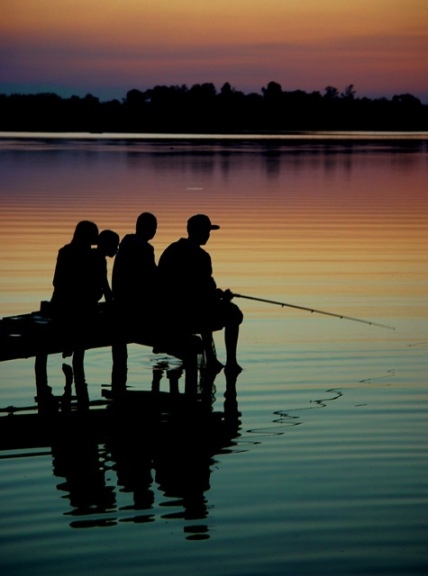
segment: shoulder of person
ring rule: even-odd
[[[65,253],[71,250],[72,248],[72,244],[69,243],[61,247],[58,251],[58,253]]]
[[[187,244],[186,239],[182,238],[168,245],[163,252],[163,254],[167,254],[175,251],[182,250],[186,245]]]
[[[119,245],[119,250],[126,248],[134,244],[136,235],[134,234],[126,234],[122,239]]]
[[[76,254],[75,246],[72,246],[74,245],[70,243],[65,245],[58,250],[58,258],[69,258],[75,256]]]

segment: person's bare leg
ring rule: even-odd
[[[44,412],[55,411],[57,408],[57,403],[55,398],[52,393],[52,388],[48,386],[47,365],[48,355],[43,352],[36,355],[35,360],[35,375],[38,409],[40,413]]]
[[[223,368],[223,364],[217,358],[215,346],[213,337],[212,332],[208,331],[204,331],[201,335],[207,363],[207,369],[218,372]]]
[[[241,371],[242,369],[239,365],[237,361],[237,346],[239,334],[239,324],[230,324],[225,327],[225,336],[226,358],[227,356],[226,364],[226,368],[229,370]]]

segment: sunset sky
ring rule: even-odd
[[[428,103],[428,0],[234,0],[218,0],[211,2],[190,0],[0,0],[0,93],[53,91],[63,96],[92,94],[102,99],[123,98],[132,87],[143,90],[158,84],[175,85],[213,82],[218,89],[228,80],[237,90],[258,92],[272,80],[279,82],[284,90],[323,90],[329,84],[341,90],[353,83],[358,96],[387,96],[409,92]]]

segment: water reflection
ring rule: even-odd
[[[89,418],[78,417],[73,419],[65,417],[62,421],[53,422],[52,427],[53,436],[52,445],[53,471],[54,475],[66,479],[57,485],[57,489],[65,493],[64,497],[68,499],[72,510],[65,513],[74,516],[86,518],[115,510],[115,496],[113,487],[107,486],[105,478],[105,467],[100,458],[100,452],[95,430]],[[100,525],[100,520],[85,519],[84,521],[72,522],[71,526],[75,527],[82,526]]]
[[[1,449],[25,449],[31,446],[51,446],[53,475],[60,480],[56,486],[70,506],[62,514],[71,517],[70,526],[75,529],[117,525],[124,522],[137,524],[166,520],[184,520],[183,530],[185,538],[190,540],[210,538],[209,511],[209,496],[211,476],[218,454],[232,453],[240,433],[240,414],[238,407],[236,388],[237,374],[226,373],[226,389],[224,395],[223,411],[214,409],[216,391],[213,374],[202,373],[198,399],[190,398],[176,391],[162,392],[158,389],[131,392],[119,402],[82,412],[72,408],[52,415],[18,414],[1,419],[2,433]]]
[[[179,392],[173,385],[168,392],[161,392],[158,379],[150,391],[134,390],[119,402],[113,402],[82,412],[72,405],[52,415],[16,414],[0,419],[1,450],[23,450],[33,447],[49,446],[51,450],[53,475],[57,480],[56,488],[62,495],[62,501],[69,504],[61,513],[70,519],[69,526],[74,529],[110,527],[125,523],[138,525],[166,521],[179,522],[186,540],[205,540],[210,538],[210,503],[211,475],[219,466],[218,455],[232,454],[236,451],[248,450],[248,446],[258,444],[266,437],[282,435],[286,428],[302,425],[302,412],[325,407],[343,396],[341,391],[333,388],[326,391],[327,395],[310,401],[310,405],[273,411],[272,426],[249,429],[243,436],[237,393],[237,372],[225,370],[226,385],[221,410],[215,410],[217,390],[215,383],[216,375],[206,371],[201,372],[198,400]],[[177,378],[167,374],[170,384],[178,379],[182,371],[178,367]]]

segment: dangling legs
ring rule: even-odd
[[[62,363],[62,370],[64,374],[65,378],[65,383],[64,392],[61,401],[61,407],[62,411],[70,411],[71,409],[72,394],[73,374],[73,368],[68,364]]]
[[[226,362],[226,370],[238,373],[242,371],[242,370],[237,361],[237,348],[239,333],[239,327],[243,320],[243,315],[240,309],[232,302],[229,301],[224,303],[225,325],[225,336],[224,334],[227,359]]]
[[[74,380],[76,392],[77,400],[79,407],[86,408],[89,406],[89,399],[87,385],[85,377],[84,366],[84,361],[85,349],[75,349],[73,355],[73,360],[72,362],[73,366]]]
[[[207,369],[211,371],[218,372],[223,368],[223,364],[218,360],[216,353],[215,345],[212,333],[211,331],[203,331],[201,334],[203,345],[204,350],[206,358]]]
[[[52,393],[52,388],[48,386],[47,365],[48,355],[43,352],[36,355],[35,360],[35,376],[37,397],[39,412],[43,412],[56,410],[57,406],[56,400]]]
[[[239,334],[239,324],[230,324],[225,327],[225,332],[224,339],[225,337],[226,357],[226,369],[240,372],[242,369],[239,365],[237,361],[237,346]]]

